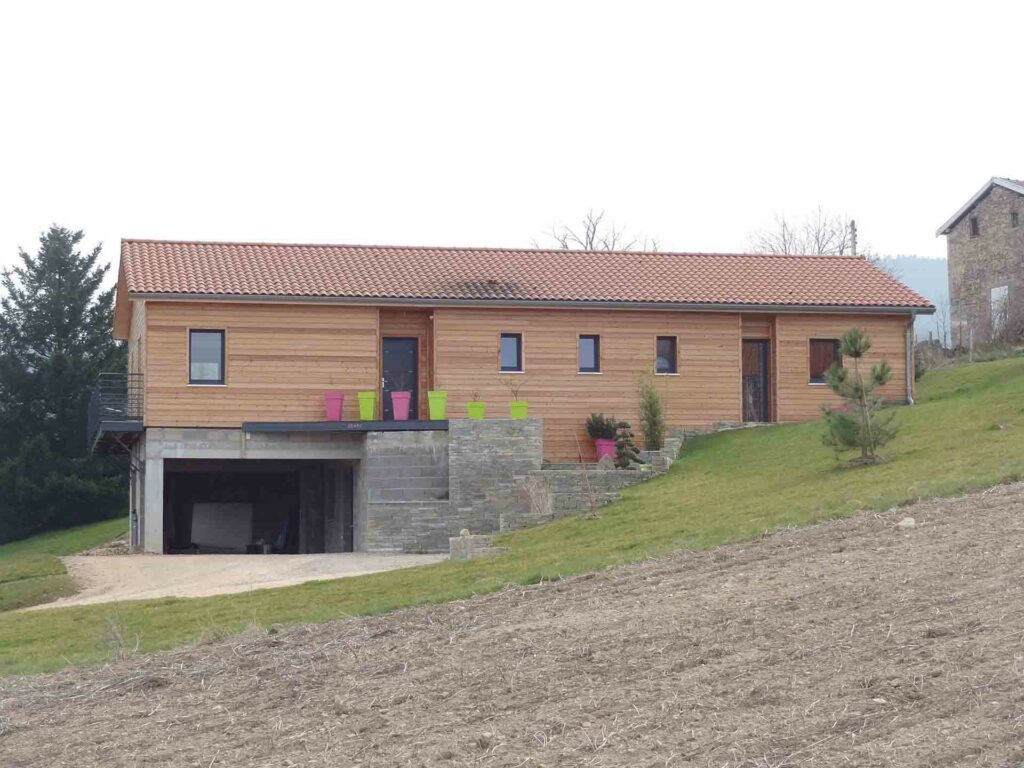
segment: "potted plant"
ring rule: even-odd
[[[339,391],[329,391],[324,393],[325,413],[325,417],[327,421],[340,421],[342,418],[344,399],[344,393]]]
[[[447,392],[439,389],[439,382],[435,378],[435,384],[438,388],[429,390],[427,394],[429,417],[432,420],[447,420]]]
[[[509,377],[504,382],[512,397],[512,399],[509,405],[510,417],[514,419],[524,419],[528,417],[528,404],[526,400],[521,400],[519,395],[522,385],[522,381]]]
[[[485,418],[485,403],[480,400],[479,392],[475,389],[471,395],[471,400],[466,405],[468,419],[481,420]]]
[[[410,413],[410,406],[412,393],[407,387],[407,380],[406,375],[402,372],[395,376],[393,381],[394,387],[390,393],[392,404],[392,411],[393,419],[397,421],[405,421],[409,419]]]
[[[367,421],[376,419],[377,401],[377,391],[361,391],[357,393],[359,408],[359,416],[361,420]]]
[[[601,413],[591,413],[586,420],[586,427],[588,434],[594,442],[598,462],[604,457],[615,458],[616,452],[616,438],[618,430],[618,423],[614,417],[610,418]]]

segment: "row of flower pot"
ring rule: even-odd
[[[397,421],[405,421],[409,419],[412,393],[408,391],[390,391],[393,418]],[[327,421],[340,421],[342,416],[345,393],[336,391],[324,392],[325,416]],[[430,390],[428,394],[429,418],[433,420],[447,420],[447,392]],[[357,393],[360,420],[375,420],[377,412],[377,391],[361,391]],[[475,400],[466,403],[467,418],[480,420],[485,418],[485,402]],[[528,417],[528,402],[520,400],[516,400],[509,403],[510,418],[521,419]]]

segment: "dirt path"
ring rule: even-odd
[[[388,615],[242,637],[88,670],[0,680],[3,765],[222,766],[751,766],[1020,766],[1024,757],[1024,484],[969,496],[797,530],[706,553],[691,553],[556,583]],[[917,519],[913,529],[896,527],[905,514]]]
[[[74,556],[62,558],[79,591],[74,595],[28,609],[35,610],[86,604],[165,597],[197,597],[292,585],[314,580],[333,579],[433,563],[446,559],[445,555],[375,555],[347,553],[278,556],[236,555],[188,555]]]

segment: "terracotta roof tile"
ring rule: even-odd
[[[928,301],[860,257],[846,257],[493,249],[122,240],[122,270],[128,292],[135,294],[233,295],[435,300],[583,302],[804,306],[932,308]]]

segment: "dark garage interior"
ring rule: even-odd
[[[165,463],[164,484],[164,552],[174,554],[302,554],[353,551],[353,518],[354,461],[201,460],[167,459]]]

